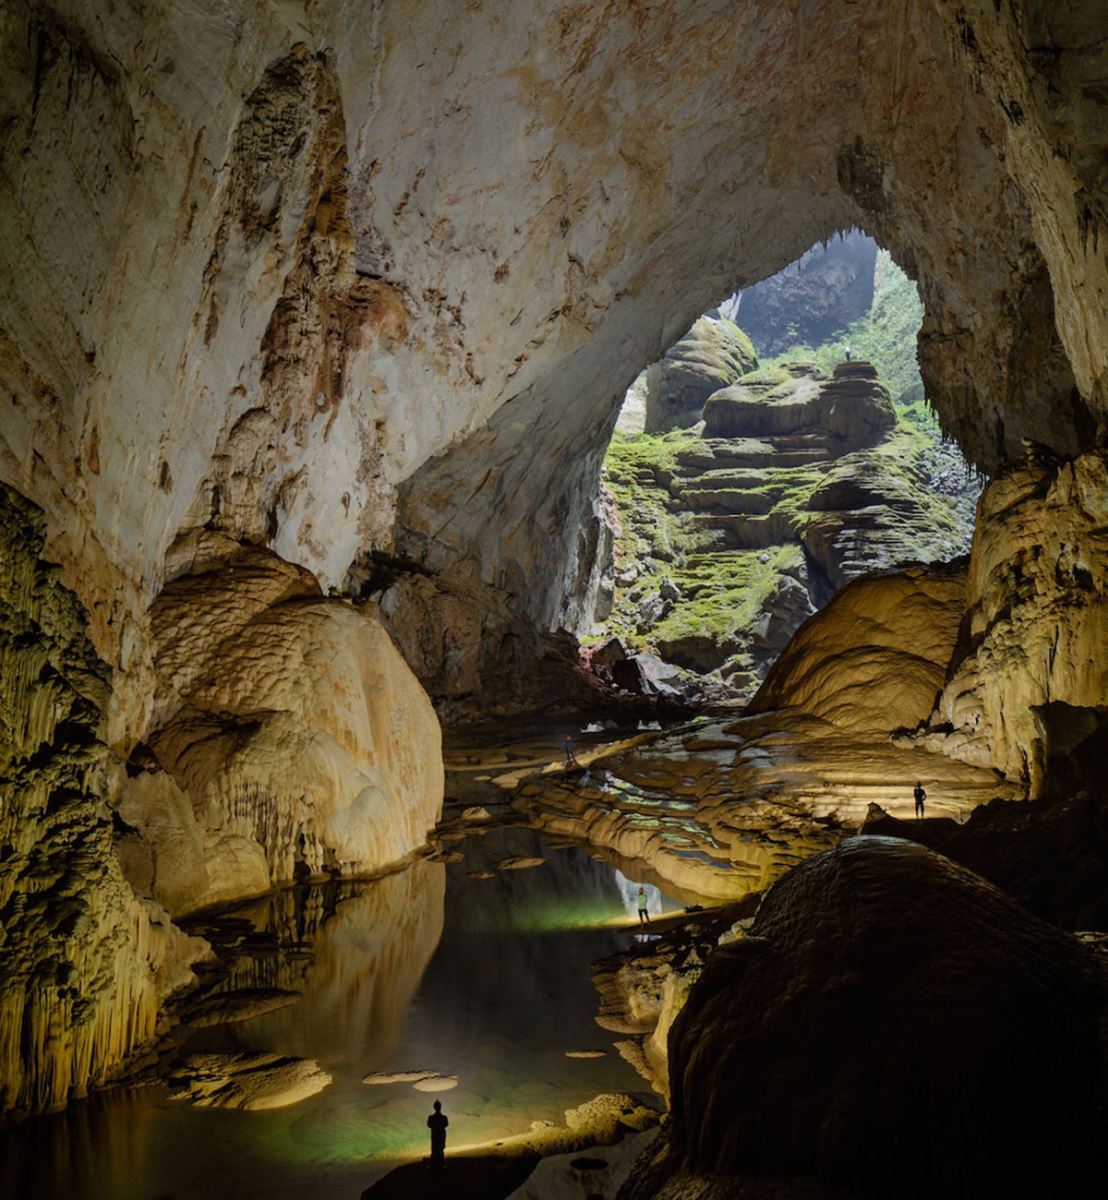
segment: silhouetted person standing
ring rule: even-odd
[[[648,904],[647,896],[644,886],[640,886],[638,893],[638,916],[640,921],[640,925],[649,925]]]
[[[849,363],[852,359],[852,351],[849,342],[845,347],[845,360]]]
[[[431,1132],[431,1149],[430,1164],[432,1168],[440,1169],[444,1168],[444,1155],[446,1139],[446,1130],[449,1123],[448,1118],[441,1111],[441,1102],[437,1100],[433,1104],[434,1112],[427,1118],[427,1125]]]
[[[918,819],[924,818],[924,811],[926,794],[921,781],[917,781],[914,790],[915,814]]]
[[[573,747],[573,741],[571,735],[567,734],[564,739],[565,765],[566,769],[579,767],[580,765],[575,755]]]

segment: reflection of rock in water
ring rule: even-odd
[[[280,943],[265,950],[266,937],[244,940],[243,953],[234,962],[226,987],[280,987],[301,990],[302,998],[294,1005],[233,1027],[230,1034],[236,1045],[333,1060],[375,1060],[395,1043],[402,1018],[442,934],[445,881],[443,866],[422,861],[404,871],[369,884],[346,884],[290,889],[271,895],[237,915],[249,915],[258,930]]]
[[[611,952],[621,943],[621,934],[601,928],[567,939],[566,930],[584,930],[620,913],[622,902],[613,870],[577,847],[552,850],[530,829],[495,831],[466,843],[465,863],[447,867],[450,896],[443,939],[428,971],[423,994],[441,999],[433,1014],[437,1035],[462,1045],[483,1034],[488,1013],[497,1013],[498,1039],[505,1048],[503,1065],[511,1069],[521,1059],[521,1048],[535,1043],[536,1031],[547,1019],[569,1028],[591,1026],[595,1003],[586,967],[590,957]],[[546,856],[546,863],[531,870],[498,872],[490,879],[473,878],[468,872],[488,867],[508,856]],[[460,978],[468,979],[465,995],[449,994],[449,984]],[[497,1053],[489,1049],[489,1064]],[[590,943],[583,951],[581,937]]]

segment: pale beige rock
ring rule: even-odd
[[[916,567],[902,572],[861,579],[844,587],[822,611],[810,618],[791,639],[749,707],[751,714],[794,707],[847,731],[886,734],[897,728],[913,727],[926,718],[943,683],[965,605],[966,581],[964,568]]]
[[[1037,725],[1032,707],[1060,700],[1075,706],[1102,706],[1108,693],[1108,532],[1108,454],[1089,453],[1069,462],[1034,456],[989,484],[979,504],[979,531],[972,551],[969,578],[968,652],[955,663],[931,720],[940,730],[923,741],[967,762],[996,767],[1035,796],[1044,786],[1045,759],[1042,730]]]
[[[204,553],[218,557],[190,557],[192,572],[171,580],[153,608],[152,623],[158,636],[156,712],[163,724],[148,737],[163,769],[142,773],[124,784],[121,813],[151,848],[151,891],[177,915],[256,892],[305,872],[367,873],[398,860],[423,843],[440,813],[443,783],[440,728],[429,701],[378,622],[346,603],[317,596],[304,572],[267,553],[214,542]]]
[[[250,1052],[235,1054],[198,1054],[188,1056],[175,1065],[167,1076],[172,1098],[198,1106],[255,1110],[264,1110],[287,1107],[318,1093],[330,1085],[332,1076],[313,1061],[267,1052]]]

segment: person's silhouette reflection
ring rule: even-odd
[[[431,1149],[430,1164],[432,1168],[442,1169],[444,1165],[444,1155],[446,1139],[446,1130],[449,1123],[448,1118],[441,1111],[441,1102],[437,1100],[433,1104],[434,1112],[427,1118],[427,1125],[431,1132]]]

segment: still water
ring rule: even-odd
[[[310,1196],[350,1200],[396,1163],[425,1153],[426,1117],[434,1098],[403,1084],[369,1087],[360,1081],[370,1071],[432,1070],[459,1076],[458,1087],[438,1095],[450,1119],[451,1146],[526,1132],[533,1120],[561,1121],[563,1112],[605,1090],[644,1092],[645,1084],[611,1047],[612,1037],[595,1024],[596,996],[589,979],[590,960],[626,948],[633,933],[604,923],[634,915],[637,884],[578,847],[549,848],[532,831],[507,829],[458,843],[465,861],[445,865],[425,862],[375,883],[292,888],[236,911],[236,928],[246,931],[227,987],[292,987],[302,996],[290,1007],[243,1022],[195,1032],[182,1046],[183,1051],[263,1049],[315,1058],[334,1078],[321,1094],[284,1109],[256,1112],[194,1108],[171,1100],[163,1087],[118,1089],[73,1106],[65,1114],[26,1122],[0,1138],[3,1196],[76,1200],[269,1200]],[[543,866],[474,877],[509,856],[544,856]],[[603,1059],[568,1059],[566,1050],[607,1050]],[[653,912],[677,906],[649,887]]]

